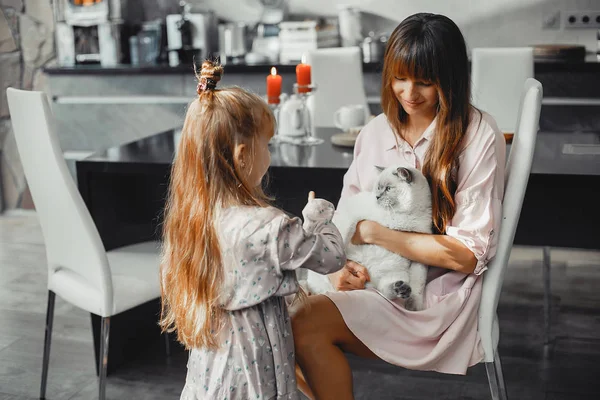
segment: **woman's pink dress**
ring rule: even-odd
[[[350,330],[374,353],[387,362],[410,369],[435,371],[454,374],[465,374],[468,367],[484,359],[478,332],[478,311],[482,289],[481,275],[496,249],[496,239],[502,215],[501,205],[504,191],[505,140],[492,117],[484,112],[482,117],[475,111],[466,134],[457,172],[456,212],[445,233],[461,241],[473,252],[478,260],[475,272],[471,275],[430,266],[426,295],[426,309],[418,312],[408,311],[371,289],[328,293],[328,297],[335,303]],[[357,138],[354,153],[354,160],[344,178],[344,186],[340,202],[359,191],[371,190],[379,173],[374,166],[404,165],[421,169],[429,145],[435,132],[435,119],[413,147],[394,135],[385,115],[381,114],[366,125]]]

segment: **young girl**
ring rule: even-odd
[[[298,363],[306,380],[298,380],[305,391],[319,399],[352,400],[352,375],[343,351],[367,357],[375,357],[406,368],[464,375],[468,367],[481,361],[483,355],[477,331],[477,318],[482,286],[482,273],[495,253],[497,233],[502,218],[501,207],[504,185],[505,141],[493,118],[470,105],[470,80],[466,44],[458,27],[444,15],[417,14],[404,19],[391,35],[386,48],[383,71],[381,101],[384,112],[366,125],[357,138],[353,162],[345,176],[341,200],[360,191],[371,190],[378,174],[373,166],[403,165],[421,169],[429,181],[432,192],[434,235],[393,231],[371,221],[361,221],[352,240],[354,244],[375,244],[430,267],[426,295],[426,309],[418,312],[409,311],[372,290],[362,290],[369,275],[364,267],[350,261],[341,271],[330,276],[333,286],[344,291],[309,297],[307,304],[292,318]]]
[[[268,205],[260,184],[270,164],[269,141],[274,133],[274,117],[262,99],[239,88],[215,89],[223,68],[205,60],[199,77],[198,98],[189,105],[172,173],[164,229],[164,245],[161,269],[162,308],[161,323],[163,330],[176,331],[178,339],[190,352],[187,377],[181,399],[298,399],[292,331],[284,297],[300,290],[294,270],[303,267],[322,273],[334,272],[343,267],[345,260],[342,237],[331,221],[334,211],[332,204],[311,194],[303,212],[304,224],[297,218],[289,218],[281,211]]]

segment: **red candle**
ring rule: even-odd
[[[267,90],[267,96],[269,104],[276,104],[280,103],[280,99],[282,82],[282,76],[278,75],[275,67],[271,67],[271,74],[267,76],[266,80]]]
[[[296,69],[298,92],[303,93],[309,92],[311,88],[305,87],[311,84],[311,65],[306,64],[305,57],[303,54],[301,63],[297,65]]]

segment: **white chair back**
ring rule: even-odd
[[[41,226],[45,242],[48,266],[48,288],[66,300],[87,311],[103,316],[113,309],[113,289],[110,269],[103,244],[89,212],[81,197],[65,162],[54,127],[54,119],[45,93],[7,88],[7,95],[11,119],[19,153]]]
[[[516,126],[517,117],[519,113],[519,105],[522,89],[526,79],[534,77],[534,70],[533,47],[516,47],[514,48],[473,48],[472,53],[472,65],[471,69],[472,87],[472,102],[478,108],[487,112],[492,115],[503,132],[513,132]]]
[[[539,129],[539,122],[543,92],[541,83],[531,78],[526,80],[522,91],[516,128],[505,171],[505,189],[503,203],[503,213],[496,254],[489,264],[488,269],[484,274],[483,281],[482,297],[479,310],[479,331],[485,353],[486,362],[494,362],[494,354],[499,336],[497,323],[496,312],[502,285],[512,249],[513,242],[532,165],[537,134]]]
[[[335,127],[334,120],[334,113],[343,106],[359,104],[365,106],[365,122],[370,114],[364,87],[361,52],[359,47],[324,48],[312,50],[306,53],[307,63],[311,65],[311,77],[312,83],[317,85],[316,91],[309,98],[308,104],[311,114],[313,127]]]

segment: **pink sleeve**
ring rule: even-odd
[[[446,229],[446,234],[459,240],[472,251],[477,259],[476,267],[474,273],[479,275],[487,269],[487,263],[495,254],[498,233],[502,216],[502,199],[504,187],[505,142],[503,136],[496,127],[483,121],[466,146],[459,160],[458,185],[455,195],[456,210],[451,222]]]

